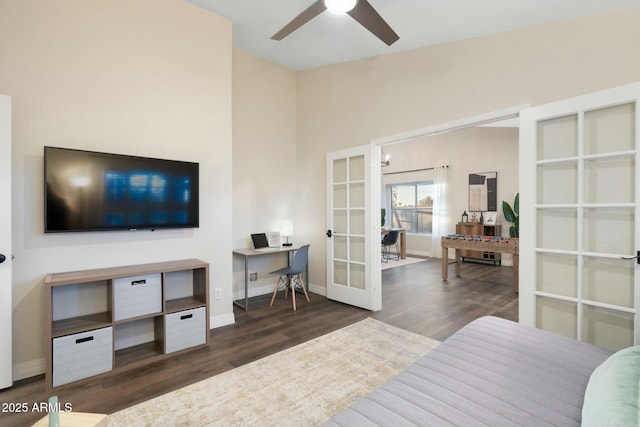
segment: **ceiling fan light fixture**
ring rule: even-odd
[[[325,5],[330,12],[336,14],[342,14],[350,11],[357,5],[357,0],[324,0]]]

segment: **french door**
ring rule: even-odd
[[[11,220],[11,169],[11,97],[0,94],[0,234],[0,389],[10,387],[12,383],[12,279],[11,256],[12,251]]]
[[[639,210],[640,190],[638,126],[640,122],[639,110],[640,84],[633,84],[524,110],[520,114],[520,321],[544,329],[613,350],[640,343],[640,328],[638,312],[640,305],[640,259]]]
[[[380,254],[376,257],[374,253],[379,246],[374,244],[375,229],[369,207],[372,199],[372,160],[374,152],[372,146],[363,146],[329,153],[326,158],[326,184],[327,262],[326,267],[327,285],[327,298],[371,310],[379,310],[381,306],[380,278],[373,277],[373,271],[380,272]],[[380,228],[378,224],[377,231],[378,240],[380,237]]]

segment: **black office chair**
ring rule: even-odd
[[[299,248],[295,253],[290,266],[279,269],[272,272],[269,274],[278,274],[279,276],[278,280],[275,286],[273,295],[270,304],[272,306],[278,291],[283,288],[285,289],[285,299],[287,296],[289,289],[291,289],[293,306],[293,310],[296,311],[295,288],[297,286],[302,289],[307,300],[307,302],[310,302],[302,277],[302,273],[306,268],[308,261],[308,255],[309,245],[306,245]]]
[[[387,262],[391,259],[399,261],[400,257],[398,244],[398,240],[400,232],[399,230],[390,230],[383,238],[381,242],[382,246],[382,262]],[[390,247],[395,245],[396,249],[396,257],[391,257]]]

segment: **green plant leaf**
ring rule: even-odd
[[[511,207],[507,202],[503,201],[502,203],[503,213],[506,221],[510,222],[514,222],[516,217],[515,213]]]
[[[513,208],[505,201],[502,202],[503,212],[506,221],[513,224],[509,230],[510,237],[519,237],[519,193],[517,193],[514,199]]]

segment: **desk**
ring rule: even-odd
[[[244,309],[245,311],[248,310],[248,294],[249,272],[249,259],[255,257],[284,253],[287,255],[287,266],[290,266],[290,254],[298,250],[299,246],[283,246],[263,251],[249,248],[239,249],[233,249],[233,256],[239,256],[244,258],[244,305],[239,301],[243,300],[234,300],[232,303]],[[305,285],[308,290],[308,262],[305,271]]]
[[[399,233],[400,259],[406,259],[406,229],[400,229],[394,228],[392,229],[382,229],[382,233],[380,233],[384,236],[390,232],[388,231],[395,230],[399,231]]]
[[[461,258],[462,250],[467,250],[484,251],[502,253],[509,253],[513,255],[513,263],[514,291],[519,293],[519,285],[518,281],[519,271],[519,240],[516,238],[507,238],[500,240],[474,238],[467,236],[441,236],[442,256],[442,280],[448,279],[448,249],[451,248],[455,249],[455,272],[456,276],[460,276],[461,265],[462,263]]]

